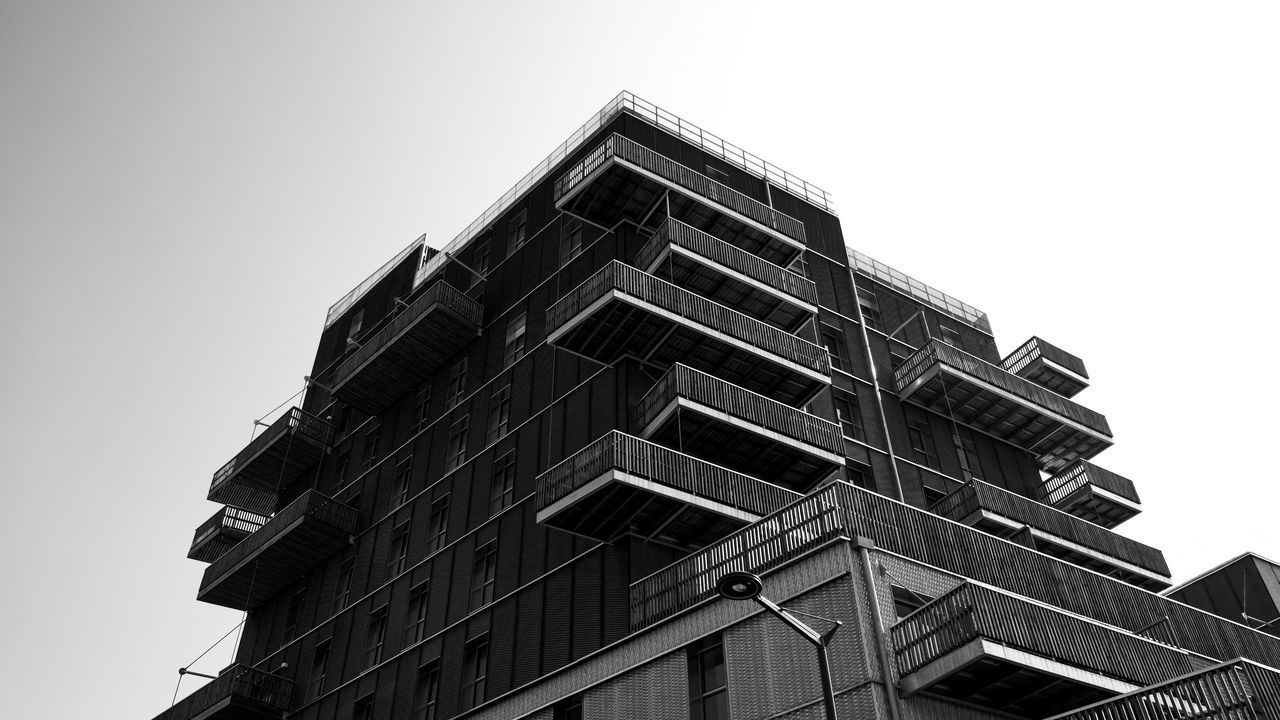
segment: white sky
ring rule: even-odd
[[[0,392],[0,469],[7,509],[0,522],[3,581],[0,675],[10,717],[150,718],[169,705],[177,672],[239,620],[239,614],[194,601],[203,564],[184,558],[195,527],[217,509],[202,499],[212,473],[248,441],[252,421],[302,387],[327,306],[423,231],[442,245],[618,91],[628,89],[833,192],[850,244],[990,313],[1003,352],[1036,333],[1084,359],[1096,384],[1077,399],[1110,418],[1118,443],[1097,462],[1136,481],[1147,510],[1121,531],[1165,550],[1178,580],[1247,549],[1280,558],[1273,453],[1277,443],[1276,250],[1280,180],[1280,10],[1274,2],[770,2],[530,3],[118,2],[0,2]],[[229,641],[194,668],[215,673],[230,657]]]

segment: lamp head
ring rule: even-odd
[[[738,601],[743,600],[753,600],[760,596],[763,588],[762,581],[757,575],[743,571],[734,571],[726,574],[719,579],[716,584],[716,589],[719,594],[726,599]]]

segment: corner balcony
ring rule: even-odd
[[[628,533],[680,547],[697,549],[800,499],[800,494],[617,431],[612,431],[537,477],[537,522],[556,528],[608,542]]]
[[[1034,336],[1003,359],[1002,366],[1006,371],[1022,377],[1065,397],[1072,397],[1088,386],[1088,375],[1082,360],[1039,338]]]
[[[482,313],[481,304],[443,281],[436,281],[378,332],[365,340],[358,350],[336,368],[331,381],[334,395],[343,401],[370,414],[375,414],[388,406],[479,335]]]
[[[1238,658],[1203,670],[1056,716],[1051,720],[1121,720],[1149,718],[1163,720],[1272,720],[1280,717],[1280,670]]]
[[[1039,466],[1047,472],[1058,472],[1075,460],[1092,458],[1112,444],[1111,431],[1105,417],[1025,379],[941,341],[931,340],[906,359],[894,372],[896,388],[902,399],[918,404],[1020,447],[1035,455]]]
[[[829,360],[824,348],[614,260],[548,308],[547,321],[548,343],[610,365],[627,356],[663,368],[681,361],[746,388],[789,403],[802,404],[831,382]]]
[[[203,562],[212,562],[264,525],[270,519],[266,516],[252,513],[232,507],[224,507],[196,529],[193,542],[187,557]]]
[[[733,244],[778,265],[786,266],[805,249],[804,227],[801,222],[620,135],[613,134],[555,182],[554,195],[557,208],[609,229],[624,219],[642,225],[660,210],[714,236],[730,239]]]
[[[219,676],[157,716],[154,720],[281,720],[290,704],[293,686],[292,681],[242,665],[234,665],[222,672]]]
[[[636,256],[635,265],[644,271],[708,299],[793,333],[817,313],[817,290],[814,282],[679,221],[669,217]]]
[[[844,465],[843,440],[839,425],[677,363],[640,400],[637,407],[637,418],[641,437],[689,453],[712,463],[761,478],[772,484],[803,491]]]
[[[1077,461],[1056,475],[1046,480],[1040,489],[1041,501],[1069,514],[1107,528],[1113,528],[1140,513],[1142,509],[1140,499],[1132,482],[1126,478],[1085,461]]]
[[[274,422],[220,469],[214,475],[208,495],[209,500],[263,515],[276,511],[277,489],[295,479],[321,459],[330,446],[334,433],[331,424],[295,406]]]
[[[931,512],[951,520],[977,528],[999,537],[1023,540],[1028,532],[1034,549],[1154,592],[1170,587],[1170,572],[1162,552],[1109,530],[1025,497],[975,479],[960,487],[930,507]]]
[[[1188,653],[1104,624],[989,587],[965,583],[904,618],[889,630],[904,697],[923,691],[1022,717],[1042,718],[1187,673],[1192,668]]]
[[[205,571],[198,594],[198,600],[236,609],[252,609],[303,576],[347,544],[355,530],[357,510],[314,491],[307,491],[261,527],[212,563]]]

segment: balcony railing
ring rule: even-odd
[[[262,603],[347,544],[355,528],[357,514],[355,509],[314,491],[307,491],[249,536],[213,562],[205,571],[198,596],[199,600],[238,609],[250,609]]]
[[[1082,460],[1072,464],[1056,475],[1046,480],[1040,488],[1040,494],[1042,501],[1063,511],[1109,528],[1115,526],[1139,513],[1141,502],[1133,482],[1115,473]]]
[[[1272,720],[1280,716],[1280,671],[1245,660],[1233,660],[1219,665],[1056,716],[1050,720],[1212,720]]]
[[[223,507],[197,529],[187,557],[204,562],[212,562],[265,524],[269,517],[231,507]]]
[[[290,704],[293,687],[292,681],[243,665],[233,665],[217,677],[159,715],[153,720],[232,720],[282,718]]]
[[[286,412],[214,474],[208,495],[209,500],[261,514],[274,513],[278,488],[294,479],[320,459],[332,441],[334,431],[330,423],[295,407]]]
[[[1025,378],[1067,397],[1073,396],[1088,386],[1088,375],[1082,360],[1035,336],[1004,358],[1001,365],[1006,371]]]
[[[1020,446],[1036,454],[1042,469],[1057,471],[1076,459],[1088,459],[1111,445],[1111,431],[1105,417],[1047,389],[948,344],[935,339],[921,347],[896,368],[894,375],[897,390],[904,398],[954,416],[959,420]]]

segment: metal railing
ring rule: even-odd
[[[210,488],[210,494],[253,457],[286,434],[292,432],[309,438],[324,447],[328,447],[332,440],[334,431],[330,423],[297,407],[293,407],[252,440],[237,454],[214,474]]]
[[[936,364],[948,366],[992,385],[1018,397],[1033,405],[1073,421],[1108,437],[1112,436],[1109,424],[1104,416],[1023,378],[937,339],[932,339],[909,356],[893,373],[897,391],[901,393]]]
[[[656,482],[758,516],[766,515],[776,511],[800,498],[800,494],[749,476],[735,472],[665,447],[614,430],[589,444],[584,448],[537,477],[537,508],[542,510],[610,470],[619,470],[628,474]]]
[[[804,226],[802,222],[742,193],[712,179],[615,132],[555,182],[554,197],[559,200],[592,175],[594,171],[615,157],[625,160],[703,198],[710,200],[801,243],[805,242]]]
[[[331,306],[327,312],[325,324],[326,329],[330,326],[353,305],[413,252],[418,251],[425,247],[426,236],[424,233],[403,249],[376,271]]]
[[[1006,371],[1015,374],[1035,360],[1042,357],[1084,378],[1088,378],[1087,372],[1081,359],[1037,337],[1033,336],[1025,343],[1003,359],[1001,365]]]
[[[976,327],[989,335],[993,332],[987,315],[976,308],[917,280],[912,277],[858,251],[847,247],[847,257],[852,269],[880,281],[888,286],[959,320]]]
[[[224,530],[228,530],[248,535],[258,530],[269,520],[268,516],[250,512],[233,507],[224,507],[203,523],[196,529],[191,547],[192,551],[213,536]]]
[[[988,587],[966,582],[917,610],[889,629],[899,672],[904,677],[974,640],[982,638],[1125,681],[1146,685],[1188,672],[1193,668],[1187,653],[1117,628],[1110,627]]]
[[[750,423],[831,452],[843,455],[843,438],[839,425],[819,417],[681,364],[674,364],[640,400],[636,407],[639,425],[643,427],[655,420],[665,408],[681,397],[694,401]]]
[[[679,316],[725,334],[825,375],[830,375],[829,356],[824,348],[759,320],[755,319],[617,261],[612,261],[552,305],[547,312],[547,333],[552,333],[609,292],[616,290],[653,304]]]
[[[227,698],[233,697],[257,702],[283,712],[289,708],[293,687],[292,681],[246,666],[237,664],[223,671],[219,676],[157,716],[154,720],[188,720],[199,716]]]
[[[1045,504],[1056,505],[1064,499],[1086,485],[1091,485],[1101,488],[1135,503],[1140,503],[1139,497],[1132,481],[1117,474],[1082,460],[1074,463],[1044,482],[1039,491]]]
[[[636,256],[635,266],[647,269],[668,246],[678,246],[808,303],[817,304],[817,290],[814,282],[800,275],[672,218],[668,218]]]
[[[319,522],[332,526],[336,531],[349,534],[354,532],[358,512],[353,508],[313,490],[309,490],[287,506],[254,532],[211,564],[206,570],[202,586],[207,586],[212,580],[220,577],[260,551],[293,525],[300,518],[309,517]]]
[[[1136,720],[1150,718],[1154,720],[1264,720],[1280,717],[1280,671],[1245,660],[1233,660],[1216,666],[1055,716],[1050,720]]]

